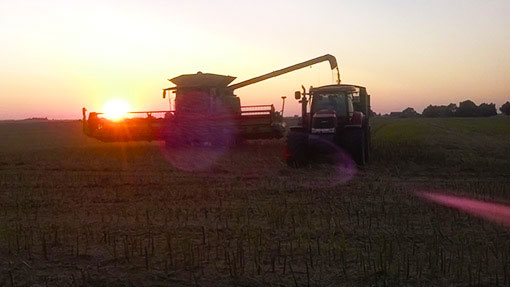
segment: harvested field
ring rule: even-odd
[[[284,140],[255,142],[211,156],[205,151],[179,154],[165,151],[158,143],[102,143],[82,136],[80,121],[0,122],[0,286],[124,286],[203,285],[281,286],[474,285],[496,286],[510,284],[510,224],[503,217],[494,216],[498,209],[510,205],[510,117],[497,116],[491,118],[419,119],[397,119],[375,118],[372,123],[373,145],[372,163],[365,167],[317,165],[295,170],[287,167],[281,160]],[[489,205],[489,212],[474,203],[471,209],[454,204],[466,202],[463,198],[506,206]],[[448,202],[435,195],[448,195],[452,202]]]

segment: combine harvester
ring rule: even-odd
[[[285,132],[282,114],[275,111],[274,105],[241,106],[239,97],[234,94],[234,90],[322,62],[328,61],[332,70],[336,69],[339,81],[339,71],[335,57],[329,54],[235,84],[229,85],[236,77],[204,73],[182,75],[169,80],[176,86],[163,90],[163,98],[169,98],[170,109],[172,105],[171,93],[175,94],[175,109],[166,111],[153,111],[129,112],[126,117],[118,120],[112,120],[104,117],[104,113],[90,112],[87,119],[87,110],[83,107],[83,130],[86,135],[106,142],[123,141],[164,141],[168,147],[176,147],[184,145],[199,145],[206,146],[225,145],[229,146],[244,140],[282,138]],[[145,117],[135,117],[142,114]]]

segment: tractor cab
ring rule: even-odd
[[[370,105],[370,96],[366,93],[366,88],[357,85],[338,84],[334,85],[330,85],[314,88],[310,88],[309,92],[296,92],[295,97],[300,100],[302,107],[302,127],[314,133],[314,129],[318,133],[322,133],[319,129],[323,129],[335,127],[335,133],[338,128],[355,125],[363,125],[360,119],[368,121]]]
[[[353,113],[352,94],[349,92],[337,90],[331,90],[312,92],[312,96],[310,112],[310,127],[312,133],[329,133],[334,134],[338,126],[343,126],[348,123],[349,118],[351,118]]]

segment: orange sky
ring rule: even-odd
[[[166,79],[185,73],[205,72],[233,75],[242,80],[328,53],[335,55],[338,59],[344,83],[353,83],[366,86],[371,96],[374,111],[384,113],[412,106],[420,113],[427,104],[446,104],[466,99],[482,102],[494,102],[499,106],[510,99],[510,32],[510,1],[383,1],[309,1],[193,1],[95,1],[0,1],[0,119],[20,119],[29,117],[80,118],[82,106],[98,111],[111,98],[125,99],[134,110],[167,109],[169,104],[161,98],[161,89],[172,85]],[[299,108],[292,95],[303,83],[306,87],[332,83],[332,76],[327,63],[322,63],[303,70],[238,90],[243,105],[273,103],[280,109],[282,95],[289,96],[286,115],[298,114]]]

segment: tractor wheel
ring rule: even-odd
[[[371,137],[370,128],[366,128],[365,130],[364,128],[365,137],[364,135],[365,141],[365,163],[369,163],[370,161],[371,143]]]
[[[286,148],[287,146],[288,157],[286,160],[287,165],[291,167],[298,168],[307,165],[309,161],[308,148],[308,136],[305,132],[297,131],[291,131],[287,134],[287,143]]]
[[[347,147],[353,158],[358,165],[365,165],[367,161],[367,145],[365,131],[362,129],[355,128],[357,129],[352,129],[347,132],[345,136],[347,137],[346,139],[348,147]]]

